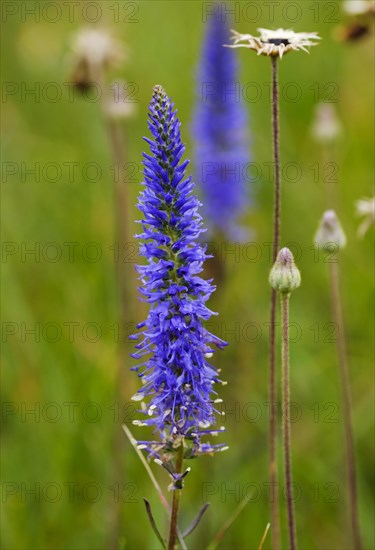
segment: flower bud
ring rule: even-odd
[[[136,107],[136,101],[126,94],[129,84],[122,80],[118,80],[111,85],[110,88],[113,93],[108,98],[105,103],[105,111],[108,117],[117,120],[129,118],[135,113]]]
[[[269,281],[272,288],[284,294],[288,294],[292,291],[300,286],[301,278],[299,270],[295,264],[292,252],[287,248],[282,248],[279,252],[276,260],[270,273]]]
[[[327,210],[323,215],[318,228],[315,238],[315,244],[319,247],[326,251],[332,251],[332,247],[343,248],[346,244],[346,236],[338,219],[334,210]]]
[[[336,111],[333,105],[328,103],[318,103],[315,112],[315,119],[314,119],[311,131],[314,138],[317,142],[324,143],[329,143],[338,138],[342,130],[340,122],[337,116]]]
[[[356,212],[358,216],[363,216],[363,221],[358,230],[358,236],[363,237],[367,231],[371,226],[375,224],[375,197],[370,198],[362,199],[356,202]]]

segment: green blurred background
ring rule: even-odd
[[[192,157],[191,123],[196,93],[195,75],[205,28],[204,15],[211,2],[187,1],[79,2],[70,18],[66,2],[3,2],[2,67],[3,90],[2,281],[3,412],[2,417],[2,548],[7,549],[46,549],[159,548],[144,511],[143,495],[150,499],[160,530],[166,531],[166,516],[143,466],[124,435],[122,447],[112,443],[123,421],[142,438],[141,428],[131,427],[135,407],[129,402],[138,382],[129,371],[132,345],[123,326],[117,339],[119,311],[113,245],[116,240],[113,201],[113,164],[98,102],[84,100],[77,92],[71,102],[66,84],[71,78],[70,42],[74,33],[101,9],[97,26],[109,28],[128,48],[128,60],[113,76],[136,84],[137,112],[122,125],[127,133],[127,162],[136,163],[136,175],[125,183],[130,194],[132,235],[137,231],[135,203],[141,180],[139,165],[145,144],[147,108],[153,84],[161,83],[177,104],[188,157]],[[241,32],[255,32],[256,27],[292,27],[297,31],[319,31],[324,40],[308,54],[292,52],[280,63],[280,86],[294,83],[302,93],[295,103],[281,96],[282,162],[299,164],[302,173],[298,181],[283,181],[282,244],[294,245],[304,284],[292,297],[291,318],[299,327],[299,338],[291,346],[292,400],[297,404],[298,420],[292,425],[294,477],[301,493],[296,506],[299,547],[305,549],[351,549],[347,515],[343,431],[335,345],[332,340],[327,268],[322,256],[316,259],[312,247],[314,231],[325,207],[323,151],[311,138],[310,129],[316,102],[334,99],[344,132],[328,159],[338,163],[335,206],[347,234],[348,245],[340,257],[357,452],[359,504],[364,549],[373,549],[373,264],[372,231],[358,240],[354,201],[372,194],[373,137],[373,37],[349,44],[336,41],[337,27],[347,22],[339,2],[302,2],[296,3],[259,3],[259,19],[247,1],[229,3],[237,12],[232,26]],[[262,173],[250,183],[254,203],[245,220],[261,253],[253,262],[238,246],[236,254],[224,253],[226,277],[209,305],[221,315],[214,318],[212,329],[231,344],[215,358],[229,384],[223,390],[226,434],[219,439],[230,445],[228,452],[194,461],[184,489],[181,525],[187,526],[203,502],[210,501],[212,506],[188,542],[189,548],[204,548],[245,496],[251,499],[220,544],[220,548],[256,549],[269,519],[267,486],[268,372],[267,340],[269,248],[272,232],[272,179],[265,164],[271,161],[269,61],[243,49],[232,53],[240,58],[241,82],[259,86],[259,97],[244,103],[249,110],[253,160]],[[63,93],[57,101],[48,101],[48,83],[56,83]],[[42,171],[50,163],[61,167],[62,177],[54,182],[53,167],[46,178]],[[155,465],[151,466],[165,491],[169,481],[165,472]],[[100,178],[85,170],[92,161],[103,167]],[[280,508],[286,549],[285,502],[281,497]],[[146,311],[140,305],[133,321],[142,321]],[[37,96],[23,93],[37,84],[41,87]],[[39,164],[41,177],[24,173]],[[77,163],[73,179],[64,163]],[[36,5],[40,20],[24,11]],[[121,515],[119,539],[116,530],[116,513]],[[65,243],[75,243],[73,259]],[[269,4],[274,4],[274,19],[269,19]],[[35,256],[24,251],[41,247]],[[263,548],[271,548],[269,534]],[[52,8],[58,3],[62,16]],[[319,175],[311,168],[318,163]]]

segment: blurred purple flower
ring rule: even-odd
[[[231,240],[244,240],[247,232],[240,228],[238,221],[249,205],[247,165],[250,161],[249,142],[247,130],[248,124],[247,111],[241,103],[240,86],[237,75],[237,61],[232,52],[223,46],[229,40],[229,29],[222,17],[222,10],[218,10],[209,20],[203,47],[198,77],[198,98],[193,125],[193,137],[195,145],[195,169],[197,182],[202,192],[203,204],[203,213],[210,233],[219,233]]]
[[[185,170],[189,161],[180,161],[185,149],[180,136],[180,124],[173,105],[161,86],[155,86],[149,109],[149,126],[153,139],[144,138],[150,145],[151,155],[144,154],[144,189],[141,193],[138,206],[145,218],[141,221],[143,231],[138,237],[144,241],[140,248],[140,254],[148,260],[146,265],[137,267],[142,285],[140,291],[150,308],[147,320],[137,326],[142,330],[143,340],[136,345],[137,351],[132,356],[143,361],[134,368],[144,385],[132,399],[142,402],[143,420],[133,421],[138,425],[153,426],[161,439],[154,441],[138,441],[139,448],[144,448],[155,457],[172,453],[184,443],[186,457],[223,449],[224,445],[212,445],[201,442],[201,435],[214,434],[224,429],[213,430],[209,427],[215,423],[215,410],[216,394],[212,385],[219,381],[218,372],[207,360],[213,352],[211,344],[221,347],[227,344],[210,333],[203,327],[203,321],[208,320],[213,313],[204,305],[216,287],[198,276],[207,255],[198,240],[202,230],[202,219],[198,212],[199,202],[193,192],[195,186],[190,177],[185,179]]]

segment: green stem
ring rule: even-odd
[[[290,399],[289,366],[289,339],[288,335],[289,315],[289,294],[282,294],[281,298],[282,320],[282,400],[283,422],[283,441],[285,477],[287,500],[287,509],[290,546],[291,550],[296,550],[296,533],[294,513],[293,492],[292,467],[291,454],[291,435],[289,411],[288,410]]]
[[[277,404],[276,381],[276,337],[275,333],[276,323],[276,312],[277,304],[276,291],[272,288],[271,295],[270,318],[270,332],[269,337],[270,341],[269,360],[269,397],[270,401],[269,436],[269,471],[271,487],[271,517],[273,550],[279,550],[280,546],[280,532],[277,487],[277,425],[276,410]],[[275,262],[279,248],[280,234],[280,164],[279,121],[279,97],[278,74],[278,62],[277,57],[272,57],[272,118],[273,140],[274,172],[274,208],[273,231],[273,263]]]
[[[177,536],[178,526],[178,518],[180,503],[181,489],[174,489],[173,493],[172,506],[169,535],[168,544],[168,550],[174,550]],[[183,465],[184,447],[182,443],[177,454],[176,467],[176,473],[180,474],[182,473]]]
[[[169,519],[171,513],[170,506],[161,489],[147,461],[142,453],[138,448],[136,442],[127,426],[123,425],[122,427],[126,435],[145,468],[158,494],[162,504],[167,512]],[[177,529],[177,534],[180,544],[182,550],[187,550],[186,546],[184,542],[184,538],[179,529]]]
[[[329,263],[331,290],[331,296],[333,315],[338,332],[337,348],[339,372],[342,394],[344,418],[344,425],[346,448],[349,497],[349,507],[353,541],[355,550],[361,550],[362,546],[361,539],[358,512],[356,476],[355,451],[354,438],[352,424],[352,420],[350,386],[347,362],[346,357],[346,347],[343,318],[340,291],[338,263],[334,261]]]
[[[249,503],[250,499],[246,497],[239,504],[233,513],[219,530],[216,534],[214,538],[208,545],[207,550],[216,550],[227,532],[245,507]]]

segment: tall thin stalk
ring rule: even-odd
[[[294,513],[293,492],[292,467],[291,456],[291,439],[290,418],[288,412],[290,397],[289,366],[289,338],[288,334],[289,318],[289,294],[281,294],[282,325],[282,399],[283,421],[283,446],[286,490],[287,502],[288,525],[290,544],[290,550],[296,550],[296,533]]]
[[[178,526],[178,517],[180,504],[181,490],[180,488],[175,488],[173,492],[172,505],[168,543],[168,550],[174,550],[177,536]],[[177,456],[176,463],[176,474],[182,474],[183,464],[184,448],[183,443],[179,449]]]
[[[361,550],[362,546],[361,539],[359,521],[357,496],[355,454],[354,436],[353,434],[351,404],[350,387],[347,362],[346,357],[346,345],[340,291],[338,262],[329,262],[330,281],[331,301],[334,321],[338,330],[337,348],[338,362],[343,404],[344,420],[344,427],[346,447],[349,500],[350,519],[351,523],[353,540],[355,550]]]
[[[129,205],[128,193],[126,187],[126,182],[123,182],[126,150],[124,132],[117,121],[113,121],[106,117],[105,123],[114,161],[119,168],[113,172],[118,174],[114,181],[113,197],[115,225],[115,237],[118,254],[115,259],[118,292],[119,340],[117,370],[115,384],[115,399],[120,415],[126,400],[135,390],[133,381],[129,380],[128,369],[125,364],[126,358],[129,354],[127,350],[124,329],[132,323],[135,314],[130,290],[135,290],[136,286],[130,271],[133,266],[124,262],[123,253],[126,245],[129,241],[128,213]],[[124,459],[126,450],[125,442],[121,428],[121,417],[120,423],[115,425],[113,436],[113,482],[121,488],[125,481]],[[109,550],[116,550],[121,533],[123,507],[121,501],[117,502],[114,498],[110,510]]]
[[[126,154],[127,148],[125,130],[120,126],[119,122],[106,117],[105,122],[109,142],[111,146],[112,156],[115,163],[118,169],[113,172],[117,174],[114,179],[113,200],[115,216],[115,235],[118,252],[115,259],[119,294],[119,315],[122,324],[122,328],[128,323],[134,320],[134,307],[132,296],[136,286],[136,280],[133,265],[123,257],[127,246],[130,242],[129,218],[130,220],[128,184],[125,180]],[[127,355],[122,353],[122,358]],[[123,337],[119,341],[124,342]],[[127,372],[123,368],[122,372]]]
[[[326,174],[326,167],[335,165],[335,149],[333,143],[326,143],[322,146],[321,161],[322,165],[321,168],[322,174]],[[333,183],[329,181],[325,181],[325,179],[329,180],[330,179],[323,176],[323,182],[326,208],[336,208],[337,204],[336,188]]]
[[[272,492],[271,505],[271,517],[273,549],[278,550],[280,547],[280,529],[278,503],[277,480],[277,423],[276,410],[277,404],[276,381],[276,308],[277,304],[276,291],[272,288],[271,294],[270,317],[270,331],[269,338],[270,342],[269,359],[269,397],[270,401],[269,436],[269,472]],[[275,261],[279,247],[280,233],[280,178],[279,113],[278,57],[271,57],[272,65],[272,117],[273,139],[274,171],[274,208],[273,231],[273,264]]]
[[[132,264],[124,262],[123,254],[126,246],[130,241],[129,214],[129,196],[125,174],[127,147],[125,136],[125,131],[119,121],[109,117],[106,107],[106,85],[104,67],[99,67],[97,78],[102,90],[102,101],[101,106],[103,122],[106,131],[112,159],[118,169],[113,171],[115,175],[113,183],[114,232],[118,254],[114,255],[118,293],[119,343],[118,354],[117,375],[115,385],[115,397],[118,410],[122,411],[126,400],[125,389],[128,395],[132,393],[133,380],[129,381],[124,363],[128,355],[126,347],[126,341],[123,332],[126,326],[130,325],[134,318],[134,309],[132,295],[136,287]],[[125,444],[120,422],[115,427],[113,435],[113,482],[121,488],[125,480],[124,462]],[[121,534],[122,514],[122,504],[113,500],[109,510],[110,520],[108,547],[114,550],[118,548],[118,542]]]

